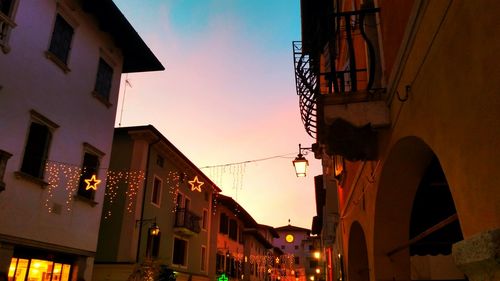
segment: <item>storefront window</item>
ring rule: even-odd
[[[8,281],[68,281],[71,267],[69,264],[53,263],[55,262],[50,261],[35,259],[27,260],[29,259],[24,259],[12,258],[8,276]]]
[[[29,261],[30,260],[24,259],[20,259],[14,258],[11,260],[11,264],[9,269],[8,280],[9,281],[25,280],[26,274],[27,276],[27,272]]]

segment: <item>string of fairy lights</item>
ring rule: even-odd
[[[285,154],[278,155],[262,158],[231,163],[215,165],[205,166],[198,168],[201,170],[205,170],[209,178],[221,188],[226,187],[231,187],[235,192],[235,199],[239,198],[238,197],[238,190],[243,189],[244,183],[245,173],[248,165],[253,163],[275,159],[280,158],[284,158],[288,159],[293,157],[289,157],[297,153],[289,153]]]
[[[115,170],[99,168],[98,171],[105,170],[104,176],[100,171],[100,178],[105,178],[105,195],[104,199],[106,203],[103,207],[103,218],[108,219],[112,216],[114,203],[116,203],[120,192],[124,189],[126,212],[131,213],[135,210],[137,202],[137,196],[144,183],[146,176],[145,171],[141,170]],[[44,205],[48,212],[54,212],[54,194],[59,190],[64,189],[65,195],[64,209],[70,213],[72,210],[72,205],[84,175],[86,175],[86,168],[72,164],[49,160],[46,163],[45,170],[48,186]],[[238,190],[243,188],[243,182],[246,169],[248,164],[279,158],[287,158],[294,153],[288,153],[269,157],[239,162],[201,167],[200,170],[206,170],[209,178],[220,187],[224,181],[223,180],[229,176],[232,180],[232,187],[236,192],[236,200]],[[169,171],[165,180],[168,187],[168,191],[172,202],[172,212],[176,212],[178,194],[182,184],[184,184],[188,176],[186,172],[173,171]],[[218,193],[213,186],[212,209],[213,214],[216,213],[218,198]],[[93,175],[93,179],[85,179],[85,182],[96,181],[92,187],[95,191],[101,180],[97,180],[96,175]],[[234,211],[236,216],[241,212],[237,207]],[[197,182],[201,186],[204,182]],[[201,191],[198,185],[198,191]]]
[[[266,273],[272,268],[276,269],[293,271],[295,268],[295,254],[285,254],[277,256],[269,253],[265,254],[251,254],[249,257],[245,256],[241,253],[234,253],[229,255],[236,266],[240,267],[240,271],[244,263],[248,262],[252,265],[257,265],[257,272]]]
[[[45,168],[45,172],[47,176],[48,186],[44,205],[50,213],[54,211],[53,203],[56,190],[65,189],[65,208],[68,212],[72,212],[72,203],[83,179],[87,184],[87,191],[91,186],[95,191],[100,181],[95,174],[89,179],[81,178],[86,175],[86,168],[75,165],[53,161],[47,161]],[[105,170],[105,190],[103,212],[104,219],[109,219],[112,215],[113,206],[117,201],[119,194],[123,191],[125,195],[125,200],[126,212],[131,213],[135,210],[137,202],[137,197],[146,177],[145,171],[141,170],[118,170],[98,169]],[[167,184],[172,202],[173,202],[171,212],[176,212],[177,200],[181,184],[185,183],[188,175],[184,172],[178,172],[170,171],[165,179]],[[201,192],[201,187],[204,183],[196,176],[193,180],[187,182],[192,185],[191,190]],[[215,215],[217,203],[217,193],[215,187],[213,189],[215,195],[213,198],[213,211]]]

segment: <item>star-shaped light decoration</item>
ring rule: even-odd
[[[92,189],[97,190],[97,185],[102,181],[97,179],[95,174],[89,179],[85,179],[84,181],[86,182],[87,186],[86,185],[86,190]]]
[[[196,191],[201,192],[201,186],[205,183],[200,181],[199,181],[197,176],[195,176],[195,177],[192,181],[188,181],[191,186],[191,191],[193,191],[198,190]]]

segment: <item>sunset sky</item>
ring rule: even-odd
[[[298,143],[305,147],[310,147],[314,140],[306,134],[301,121],[296,92],[293,67],[292,40],[300,40],[300,17],[299,0],[113,0],[165,67],[165,71],[128,75],[129,87],[122,81],[116,121],[116,126],[153,125],[223,190],[223,194],[235,198],[251,215],[259,223],[277,227],[288,224],[288,218],[293,225],[310,228],[315,209],[313,177],[321,173],[321,163],[310,153],[307,157],[310,164],[308,178],[296,178],[291,162],[298,152]],[[211,168],[202,167],[221,165],[241,162],[248,163]]]

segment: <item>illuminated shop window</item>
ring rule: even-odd
[[[56,263],[52,261],[33,259],[29,260],[29,259],[12,258],[11,263],[9,269],[8,277],[8,281],[22,281],[26,280],[31,281],[68,281],[71,267],[69,264]]]

